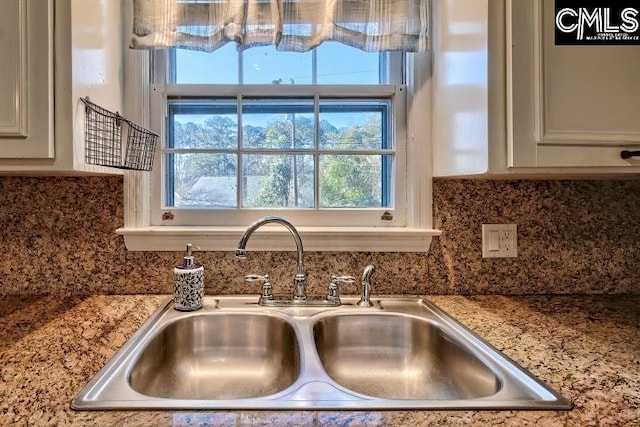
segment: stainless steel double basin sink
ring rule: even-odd
[[[309,307],[260,307],[256,297],[206,297],[204,308],[196,312],[186,313],[173,310],[171,300],[157,311],[88,384],[72,402],[72,408],[80,410],[131,409],[343,409],[570,409],[570,402],[503,355],[427,300],[415,298],[384,298],[376,300],[373,308],[362,308],[355,305],[356,298],[344,298],[341,306],[333,308]]]

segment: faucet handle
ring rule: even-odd
[[[344,283],[355,283],[356,280],[355,277],[346,275],[344,276],[339,276],[333,275],[331,279],[331,283],[333,284]]]
[[[352,276],[339,276],[333,275],[330,284],[328,288],[328,293],[327,300],[335,303],[339,305],[341,303],[339,295],[339,291],[338,284],[341,283],[354,283],[356,279]]]
[[[245,281],[249,282],[258,281],[265,282],[269,281],[269,276],[268,274],[262,275],[252,274],[248,274],[246,275],[245,276]]]
[[[272,285],[271,285],[269,276],[268,274],[262,275],[253,274],[249,274],[245,276],[245,281],[250,282],[258,281],[262,282],[261,290],[261,294],[259,298],[259,304],[261,304],[267,300],[273,300],[274,298]]]

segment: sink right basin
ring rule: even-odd
[[[325,370],[336,383],[353,391],[370,396],[387,399],[475,399],[493,395],[500,389],[501,384],[494,372],[477,357],[469,347],[464,347],[433,322],[409,316],[385,315],[356,315],[329,316],[315,323],[313,336],[318,354]]]

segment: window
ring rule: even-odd
[[[154,55],[154,97],[151,110],[152,120],[164,117],[164,123],[156,121],[154,128],[163,130],[160,163],[153,176],[154,192],[152,224],[164,224],[168,215],[174,225],[231,225],[248,224],[259,216],[276,212],[292,220],[297,225],[330,225],[355,226],[406,225],[405,205],[406,101],[402,69],[402,53],[369,53],[334,42],[325,42],[320,47],[304,53],[278,51],[272,46],[238,50],[233,43],[211,53],[170,49]]]
[[[429,54],[367,53],[342,45],[325,42],[313,52],[287,54],[265,46],[238,52],[232,42],[211,54],[184,50],[126,51],[125,114],[161,134],[161,146],[151,173],[126,173],[125,178],[125,226],[119,230],[129,250],[182,250],[186,242],[192,241],[206,250],[233,250],[244,227],[266,213],[280,215],[292,221],[301,232],[306,250],[355,251],[427,251],[432,236],[440,234],[431,227],[430,136],[431,103],[428,82]],[[252,250],[291,249],[291,241],[286,230],[273,229],[252,237]]]

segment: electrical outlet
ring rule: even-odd
[[[483,258],[502,258],[517,257],[517,228],[516,224],[482,224],[482,254]]]

